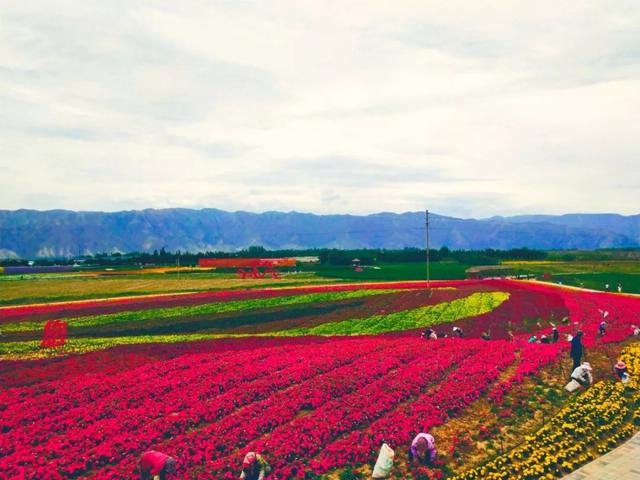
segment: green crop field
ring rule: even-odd
[[[272,286],[277,287],[295,286],[324,283],[332,281],[373,281],[422,280],[426,279],[426,265],[422,263],[390,263],[371,267],[365,266],[361,272],[356,272],[352,266],[310,265],[302,267],[302,272],[293,274],[285,270],[280,278],[248,279],[239,279],[235,273],[223,272],[207,272],[184,274],[145,273],[124,275],[72,274],[39,274],[19,276],[15,275],[0,275],[0,305],[7,305],[102,298],[164,293],[190,292],[225,289],[255,288]],[[465,279],[465,270],[469,266],[455,262],[433,262],[430,268],[430,279]]]
[[[523,273],[543,274],[547,272],[553,274],[590,273],[617,273],[640,274],[640,261],[597,261],[513,261],[503,262],[503,265]]]
[[[524,273],[540,275],[547,274],[551,275],[550,281],[563,283],[563,284],[602,291],[607,290],[606,285],[609,285],[608,291],[617,291],[617,285],[620,284],[624,293],[640,293],[640,261],[596,261],[577,261],[573,262],[561,261],[526,262],[505,262],[504,265],[512,269],[517,273]]]
[[[619,283],[623,293],[640,293],[640,274],[633,274],[617,273],[591,273],[569,274],[556,274],[552,276],[552,280],[556,282],[561,282],[566,285],[570,285],[585,288],[604,291],[616,291]],[[605,285],[609,285],[608,289]]]
[[[362,271],[358,272],[351,266],[318,265],[314,265],[304,268],[312,271],[319,277],[342,279],[353,281],[361,280],[366,281],[422,280],[426,280],[426,263],[412,262],[414,263],[396,263],[382,264],[374,266],[363,266]],[[443,280],[462,279],[466,278],[465,270],[470,266],[456,262],[432,262],[430,265],[430,278]]]

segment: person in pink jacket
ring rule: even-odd
[[[435,440],[433,436],[427,433],[419,433],[413,440],[409,452],[409,462],[415,465],[422,465],[433,466],[434,464],[437,452],[435,445]]]
[[[176,467],[176,461],[171,457],[163,453],[151,450],[142,454],[140,461],[138,465],[138,470],[140,474],[140,480],[151,480],[157,477],[161,480],[169,479],[171,475],[175,473]]]

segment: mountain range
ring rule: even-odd
[[[79,212],[64,210],[37,211],[33,210],[0,211],[0,258],[66,257],[103,252],[153,251],[163,248],[169,251],[231,251],[257,245],[270,249],[335,248],[384,248],[425,247],[425,212],[380,213],[363,216],[351,215],[321,215],[293,212],[267,212],[263,213],[231,212],[215,209],[146,209],[142,210],[111,212]],[[625,216],[616,214],[528,215],[479,219],[466,219],[430,214],[430,246],[435,249],[445,245],[452,249],[504,249],[525,247],[540,249],[576,249],[621,248],[640,247],[640,215]]]

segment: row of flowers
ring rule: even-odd
[[[509,294],[504,292],[477,292],[465,297],[433,305],[429,305],[405,311],[337,322],[327,323],[310,328],[286,330],[274,334],[289,335],[353,335],[374,334],[409,330],[456,321],[465,318],[481,315],[494,309],[509,299]]]
[[[196,348],[191,345],[206,343],[211,346],[210,340],[215,340],[214,349],[225,342],[236,342],[241,348],[257,342],[276,344],[285,344],[291,341],[309,341],[313,343],[317,342],[319,337],[298,337],[294,340],[290,338],[263,336],[257,337],[245,334],[218,334],[197,333],[193,334],[142,335],[115,337],[105,337],[67,338],[64,346],[55,348],[45,349],[40,347],[42,341],[0,342],[0,362],[7,362],[11,365],[25,365],[35,361],[46,361],[55,362],[70,356],[81,355],[102,350],[112,351],[112,355],[117,356],[119,351],[123,348],[164,350],[165,346],[175,346],[175,350],[188,354]],[[34,383],[25,378],[21,378],[23,384]],[[84,355],[78,358],[84,359]]]
[[[371,353],[347,365],[315,377],[286,390],[277,392],[268,398],[253,403],[233,413],[199,429],[176,436],[169,440],[154,445],[154,448],[164,451],[170,451],[179,460],[181,476],[188,470],[203,468],[206,462],[229,455],[237,448],[241,448],[249,442],[278,427],[287,424],[301,413],[319,408],[328,402],[340,400],[348,403],[353,394],[373,383],[391,371],[402,369],[408,363],[414,362],[424,351],[424,346],[417,342],[406,345],[398,341],[390,342],[385,341],[372,349]],[[134,461],[124,461],[112,468],[98,472],[101,478],[120,478],[130,472],[134,465]],[[444,351],[446,347],[440,346],[433,351]]]
[[[600,340],[606,342],[623,340],[632,332],[631,325],[640,323],[637,312],[637,299],[609,294],[570,291],[546,285],[526,284],[509,281],[455,282],[458,291],[446,292],[453,300],[442,299],[440,304],[429,304],[417,310],[411,302],[405,304],[407,297],[401,293],[389,296],[383,293],[406,291],[419,284],[412,282],[361,286],[355,285],[321,286],[292,289],[266,289],[246,291],[209,292],[183,296],[177,300],[186,304],[197,302],[195,306],[152,308],[155,300],[161,305],[164,298],[144,299],[144,310],[75,318],[71,320],[71,328],[82,326],[134,324],[140,320],[169,318],[184,315],[210,314],[251,310],[259,311],[263,308],[354,298],[363,298],[376,295],[391,302],[385,313],[362,319],[357,322],[350,320],[337,321],[332,317],[331,322],[314,326],[264,333],[270,335],[323,335],[376,333],[415,328],[451,321],[462,327],[468,336],[477,337],[483,332],[489,332],[493,338],[506,338],[509,329],[516,333],[535,327],[535,319],[546,320],[555,319],[563,335],[581,328],[585,331],[585,342],[589,347],[595,341],[597,328],[603,311],[609,312],[607,334]],[[204,340],[218,338],[224,335],[190,334],[186,336],[175,335],[80,338],[68,338],[66,347],[55,351],[41,350],[39,342],[31,341],[7,342],[0,344],[0,358],[45,358],[51,355],[85,352],[123,344]],[[26,321],[26,317],[22,317],[25,321],[9,324],[17,330],[39,328],[42,323]],[[118,299],[122,302],[133,302],[130,308],[141,309],[140,299]],[[565,312],[570,319],[568,324],[559,322]],[[439,284],[438,288],[453,288],[448,283]],[[466,294],[475,289],[475,293],[459,299],[460,294]],[[70,302],[69,307],[75,308],[76,304]],[[232,329],[228,336],[236,336]]]
[[[633,426],[628,422],[630,402],[635,402],[636,409],[638,400],[637,383],[631,383],[627,387],[621,382],[603,381],[596,384],[570,402],[545,425],[534,434],[526,437],[523,444],[480,467],[473,469],[455,477],[454,480],[504,480],[514,478],[526,480],[549,480],[561,477],[595,458],[596,452],[600,454],[605,453],[634,432]],[[640,348],[636,345],[626,350],[623,356],[635,369],[640,362]]]
[[[82,409],[86,403],[94,402],[111,407],[115,401],[134,403],[139,399],[149,397],[160,397],[163,392],[174,395],[181,387],[200,388],[201,377],[208,381],[208,386],[216,385],[220,390],[227,390],[251,379],[264,377],[264,372],[269,371],[271,375],[278,375],[288,368],[300,368],[300,359],[305,359],[309,343],[285,345],[278,348],[261,348],[231,353],[225,352],[184,356],[170,361],[150,365],[107,378],[86,376],[70,382],[63,380],[22,388],[10,388],[0,394],[0,400],[5,407],[0,414],[0,421],[15,424],[29,424],[43,419],[60,421],[59,413],[73,419],[72,408]],[[315,349],[318,353],[329,354],[330,358],[345,359],[364,354],[362,346],[351,340],[318,345]],[[5,426],[5,430],[11,430],[11,426]],[[92,410],[97,410],[94,403]]]
[[[640,312],[638,308],[638,298],[626,295],[611,293],[584,291],[562,288],[553,285],[535,284],[527,284],[526,288],[532,292],[539,292],[555,296],[559,295],[566,307],[568,312],[567,322],[557,325],[562,334],[574,334],[578,328],[584,332],[584,337],[583,341],[587,347],[592,347],[597,343],[618,343],[630,337],[633,333],[633,325],[640,325]],[[599,324],[604,320],[607,324],[606,333],[602,336],[598,335]],[[496,282],[501,285],[504,282]]]
[[[531,288],[529,284],[510,281],[490,281],[484,287],[478,286],[474,288],[489,288],[509,293],[509,300],[503,303],[495,309],[478,317],[471,317],[457,323],[464,331],[469,336],[478,338],[484,331],[490,333],[493,339],[509,339],[509,331],[515,336],[523,333],[527,334],[538,327],[537,323],[555,319],[561,319],[569,314],[563,299],[557,292],[542,292]]]
[[[295,354],[304,352],[306,346],[283,349],[283,355],[276,355],[268,349],[240,353],[232,356],[213,354],[183,358],[157,365],[150,365],[123,375],[99,379],[83,378],[73,382],[51,382],[46,388],[38,387],[19,389],[11,389],[1,394],[0,399],[6,408],[0,415],[4,430],[9,432],[2,440],[11,440],[11,432],[22,433],[21,425],[30,425],[28,441],[38,443],[40,433],[44,436],[50,435],[49,426],[35,422],[53,422],[58,426],[53,430],[60,433],[68,420],[71,427],[75,420],[89,421],[84,416],[105,416],[104,410],[111,410],[131,404],[135,405],[140,401],[148,397],[161,399],[164,394],[183,387],[201,388],[202,378],[211,378],[211,386],[215,385],[218,389],[226,389],[240,381],[248,381],[260,375],[261,371],[255,367],[245,368],[244,362],[253,362],[256,366],[272,368],[276,371],[295,364]],[[92,404],[92,409],[86,409],[87,404]],[[188,364],[195,361],[193,368]]]
[[[316,474],[321,473],[321,469],[311,465],[307,467],[308,459],[326,450],[330,444],[341,436],[363,428],[367,428],[377,419],[391,415],[398,405],[407,400],[417,398],[428,388],[441,384],[450,384],[449,375],[468,364],[463,360],[480,349],[486,349],[486,345],[474,340],[462,348],[461,341],[449,341],[445,350],[426,355],[403,368],[371,384],[346,398],[335,399],[312,412],[274,430],[266,437],[260,438],[248,444],[247,448],[251,450],[262,451],[273,460],[274,467],[283,478],[304,478],[308,469]],[[213,478],[228,477],[233,474],[235,459],[233,456],[209,463],[207,471]],[[331,468],[341,467],[348,463],[349,457],[358,447],[358,443],[350,443],[351,448],[341,451],[344,456],[331,458]],[[328,466],[325,461],[321,465]]]
[[[522,348],[517,372],[492,390],[491,399],[498,401],[516,383],[557,358],[567,344],[544,345],[513,342],[451,339],[429,342],[405,338],[364,338],[324,340],[294,338],[219,340],[220,351],[190,354],[187,343],[180,358],[154,363],[131,360],[125,367],[96,374],[79,374],[76,362],[68,375],[62,368],[60,380],[35,382],[32,386],[5,389],[0,395],[0,471],[17,478],[65,478],[89,475],[99,478],[129,478],[136,459],[145,448],[158,448],[179,458],[182,478],[232,478],[237,475],[238,461],[236,447],[261,450],[267,454],[282,478],[312,477],[342,466],[371,462],[383,439],[400,448],[418,431],[446,421],[488,389],[501,370],[514,361],[514,353]],[[601,308],[608,308],[611,328],[604,337],[614,339],[637,310],[627,298],[600,294],[586,297],[584,304],[570,302],[572,293],[564,295],[574,317],[594,339]],[[603,436],[588,444],[605,450],[628,433],[628,428],[615,423],[615,412],[624,417],[629,400],[613,384],[591,388],[594,397],[585,404],[596,423],[600,413],[609,426],[596,424]],[[547,476],[587,460],[592,450],[576,447],[576,441],[564,446],[574,454],[544,468]],[[403,329],[426,325],[431,313],[412,314],[404,325],[401,318],[394,318]],[[487,301],[475,301],[476,314],[504,293],[483,291],[473,295]],[[439,312],[438,323],[465,310],[455,299]],[[543,442],[560,438],[553,429],[539,438],[532,436],[535,447],[550,446]],[[614,400],[603,412],[589,410],[608,395]],[[484,472],[496,477],[472,476],[460,478],[507,478],[498,470]],[[627,363],[637,370],[636,354],[625,352]],[[562,420],[577,429],[570,411]],[[522,465],[522,473],[537,474],[531,465]],[[527,450],[519,461],[511,460],[511,466],[534,455]],[[597,397],[599,389],[612,388]],[[227,346],[238,343],[240,351]],[[572,324],[560,326],[568,331]],[[590,435],[587,429],[578,435]],[[562,422],[557,428],[565,432]]]
[[[640,425],[640,342],[633,343],[624,349],[621,355],[621,359],[626,365],[630,376],[629,389],[631,393],[631,407],[633,410],[633,421],[635,425]]]
[[[563,343],[557,343],[553,344],[526,344],[526,347],[522,351],[516,371],[510,376],[493,387],[487,398],[494,404],[501,404],[505,396],[514,386],[522,383],[527,376],[532,376],[539,372],[542,368],[555,362],[560,356],[565,348],[569,348]]]
[[[78,376],[28,387],[6,389],[0,395],[0,428],[4,433],[0,440],[0,470],[11,477],[52,479],[93,475],[97,478],[129,478],[136,459],[145,448],[159,448],[178,457],[184,475],[199,477],[203,471],[215,478],[237,471],[236,447],[263,450],[284,473],[286,461],[301,470],[308,467],[292,458],[312,456],[342,435],[369,425],[402,402],[416,398],[437,385],[443,391],[450,391],[450,404],[469,401],[482,387],[474,381],[468,394],[454,396],[463,377],[481,372],[495,379],[495,370],[486,368],[486,363],[501,365],[499,351],[513,351],[515,344],[453,339],[426,343],[420,339],[359,337],[337,339],[327,342],[284,345],[240,351],[187,355],[171,360],[148,364],[110,376]],[[324,461],[322,469],[342,465],[347,457]],[[497,349],[494,344],[506,345]]]
[[[292,295],[333,292],[356,291],[364,289],[402,289],[425,288],[426,282],[409,282],[398,282],[367,284],[360,284],[322,285],[299,287],[273,288],[264,288],[212,291],[183,294],[167,294],[145,295],[122,298],[116,298],[89,300],[82,300],[41,304],[0,307],[0,323],[8,323],[20,320],[28,320],[33,317],[44,316],[48,318],[56,318],[86,316],[141,309],[196,305],[223,301],[277,297]],[[431,283],[431,287],[440,288],[452,288],[470,283],[463,281],[436,281]]]
[[[399,449],[408,449],[411,439],[420,431],[428,431],[433,427],[441,424],[459,413],[482,395],[503,370],[514,362],[516,345],[505,342],[492,342],[490,346],[483,345],[480,351],[461,362],[451,374],[444,381],[374,422],[366,429],[354,431],[328,446],[311,464],[315,473],[322,473],[344,465],[372,464],[383,441]]]
[[[296,344],[302,345],[315,344],[332,341],[325,337],[306,337],[286,338],[274,337],[217,339],[214,343],[210,340],[216,336],[196,334],[190,335],[139,336],[126,338],[70,339],[64,347],[44,350],[40,349],[31,351],[28,355],[40,352],[46,355],[45,358],[6,360],[0,362],[0,383],[4,388],[34,386],[41,390],[46,390],[50,381],[63,380],[68,381],[84,375],[99,376],[106,378],[141,366],[152,362],[168,360],[184,355],[203,353],[217,353]],[[0,351],[7,344],[0,342]]]
[[[210,334],[182,334],[180,335],[145,335],[114,337],[67,338],[64,346],[53,348],[41,348],[41,340],[35,340],[11,342],[0,342],[0,361],[19,362],[28,362],[36,360],[55,360],[72,355],[79,355],[115,347],[130,345],[134,346],[150,344],[170,344],[195,342],[216,339],[220,335]]]
[[[148,320],[156,320],[198,315],[242,312],[250,310],[289,306],[313,303],[354,299],[377,295],[393,293],[400,291],[396,289],[364,289],[360,290],[312,293],[277,297],[269,297],[209,303],[199,305],[164,308],[151,308],[143,310],[88,316],[69,318],[68,325],[76,328],[140,322]],[[10,323],[3,326],[3,331],[7,333],[42,330],[44,321],[35,322],[21,321],[14,323]]]
[[[378,348],[391,348],[387,355],[393,355],[402,344],[401,339],[381,342],[370,341],[339,341],[317,345],[310,357],[309,346],[282,347],[237,353],[229,356],[211,355],[182,357],[173,361],[148,366],[119,375],[111,382],[101,381],[84,385],[57,385],[53,393],[40,395],[21,409],[16,405],[2,413],[2,427],[6,432],[0,444],[0,471],[17,473],[22,466],[29,469],[25,478],[42,478],[53,471],[63,477],[74,476],[124,458],[132,452],[139,453],[140,445],[150,444],[181,433],[200,424],[220,419],[239,408],[267,398],[277,392],[352,362]],[[419,348],[417,343],[411,355],[418,355]]]

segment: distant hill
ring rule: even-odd
[[[636,243],[640,243],[640,215],[626,216],[615,214],[567,214],[558,216],[544,215],[525,215],[509,217],[494,217],[490,220],[510,222],[511,223],[548,223],[556,225],[562,225],[580,228],[595,229],[617,233],[633,239]]]
[[[8,211],[0,209],[0,257],[61,257],[108,252],[152,251],[158,249],[190,251],[235,250],[254,245],[261,245],[269,249],[327,247],[332,248],[384,248],[425,247],[424,212],[394,213],[381,213],[363,216],[349,215],[320,215],[292,212],[268,212],[262,213],[230,212],[214,209],[147,209],[142,211],[100,212],[78,212],[62,210],[41,211],[27,210]],[[447,246],[452,249],[514,248],[525,247],[541,249],[584,249],[640,247],[640,215],[626,216],[611,214],[576,214],[557,216],[535,215],[481,219],[462,219],[432,214],[431,218],[430,238],[432,248]]]

